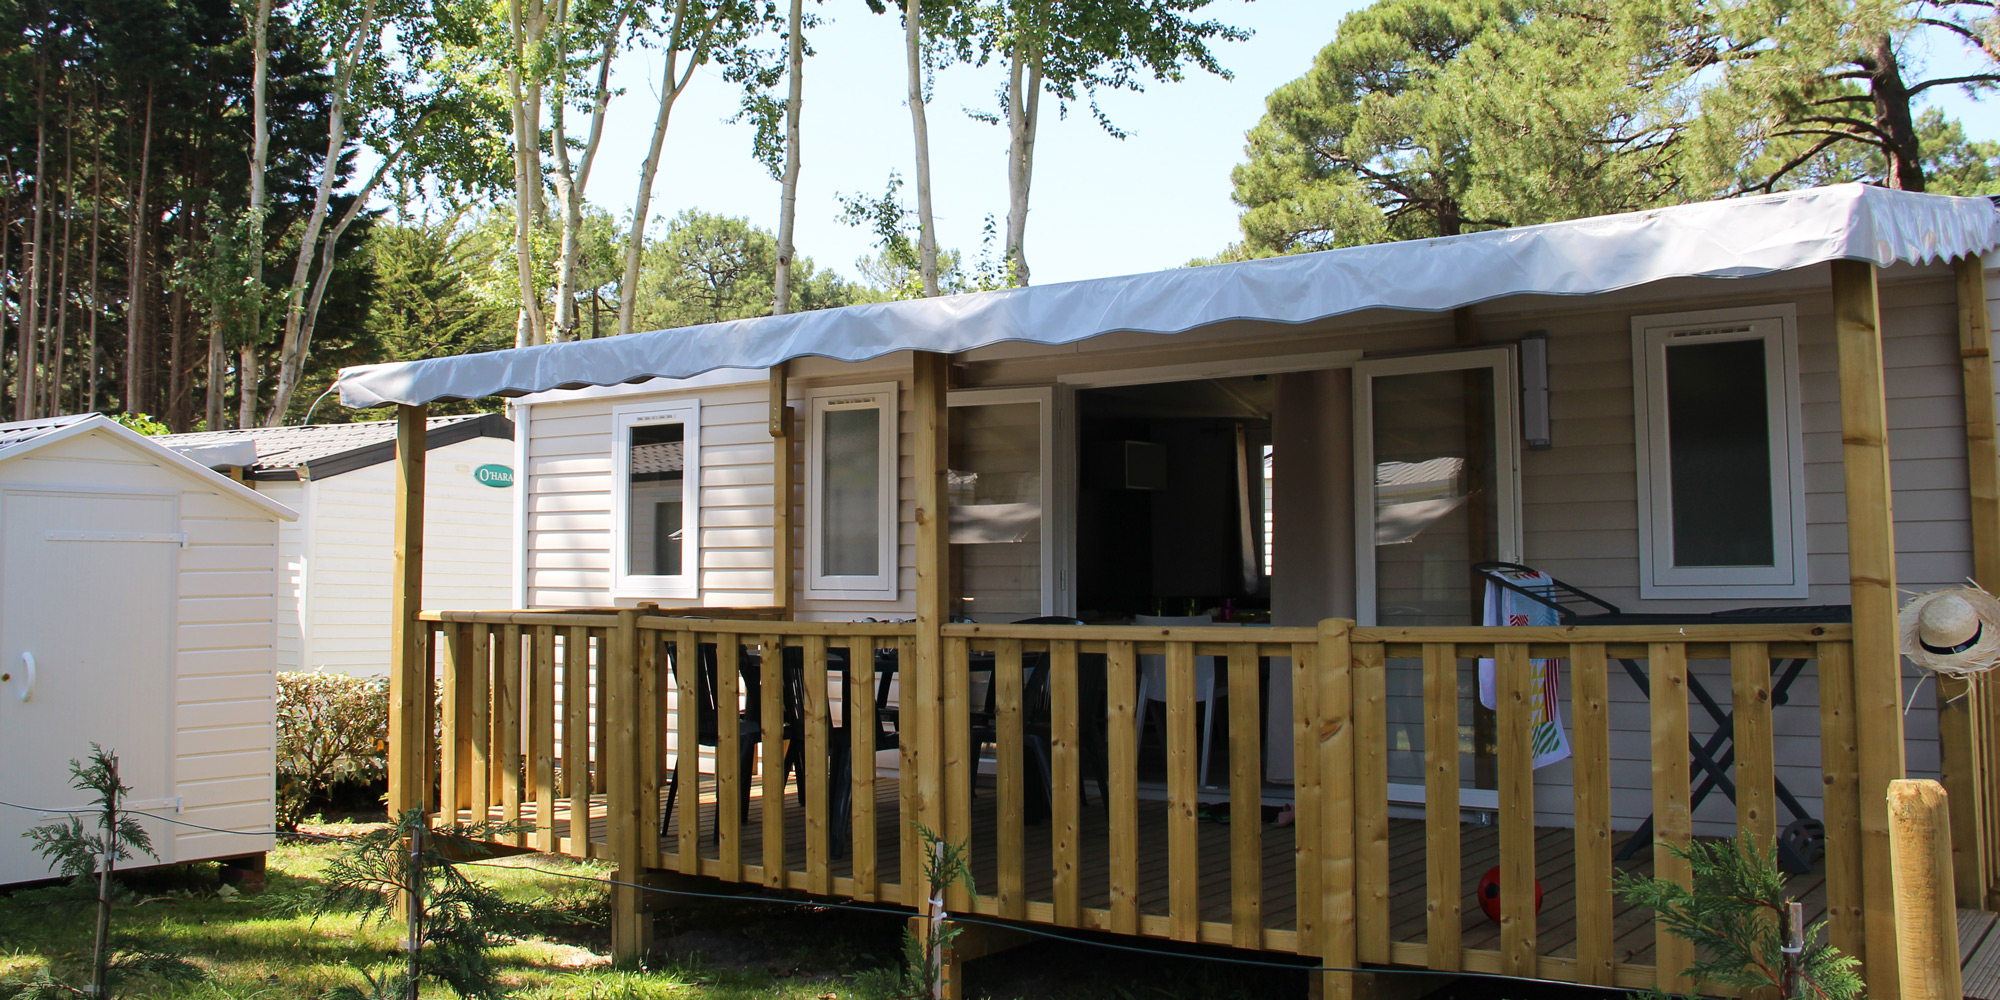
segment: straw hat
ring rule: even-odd
[[[1905,604],[1899,616],[1900,651],[1918,666],[1946,675],[1961,676],[1986,671],[2000,663],[2000,601],[1977,586],[1939,590],[1917,595]]]

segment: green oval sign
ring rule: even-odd
[[[473,472],[473,477],[481,484],[497,488],[507,488],[513,484],[513,471],[509,466],[498,464],[488,464],[477,467]]]

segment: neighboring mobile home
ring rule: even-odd
[[[161,863],[256,856],[272,847],[275,770],[273,724],[276,567],[280,525],[293,521],[293,511],[98,414],[0,424],[0,756],[5,772],[0,799],[58,811],[93,805],[70,785],[69,760],[89,758],[92,742],[118,754],[126,808],[140,811]],[[47,878],[50,869],[21,834],[62,815],[0,807],[0,884]]]
[[[630,880],[671,872],[928,908],[913,823],[969,844],[977,887],[947,894],[951,912],[1320,957],[1325,989],[1352,989],[1351,965],[1396,965],[1675,989],[1692,953],[1612,893],[1614,869],[1686,877],[1666,846],[1709,835],[1787,836],[1797,891],[1865,965],[1872,997],[1897,995],[1882,796],[1891,777],[1941,773],[1952,790],[1960,905],[2000,902],[1995,745],[1972,734],[2000,722],[2000,698],[1899,670],[1893,620],[1900,591],[2000,580],[2000,484],[1985,254],[2000,244],[1994,204],[1851,185],[1525,228],[965,296],[864,306],[342,372],[345,404],[402,406],[406,503],[417,503],[424,403],[513,396],[523,459],[518,612],[446,612],[405,588],[391,800],[534,822],[526,846],[616,860]],[[1526,563],[1646,621],[1569,627],[1486,627],[1480,562]],[[753,817],[685,793],[663,817],[665,783],[702,781],[691,744],[713,749],[720,802],[756,783]],[[745,773],[733,750],[794,744],[803,808],[783,794],[788,768]],[[591,703],[557,700],[574,669],[614,692],[584,747]],[[432,674],[444,689],[446,752],[430,753],[419,707]],[[1551,764],[1530,725],[1553,706],[1574,757]],[[642,948],[648,924],[635,896],[618,899],[618,949]],[[1500,873],[1496,921],[1474,895],[1489,864]],[[898,749],[894,776],[847,763]],[[1500,693],[1492,710],[1476,696],[1483,658]],[[758,686],[758,711],[716,711]],[[1541,661],[1560,661],[1560,688],[1540,687]],[[1255,821],[1289,801],[1296,825]],[[412,533],[401,580],[422,566]]]
[[[236,475],[255,490],[300,512],[297,520],[281,528],[282,604],[279,620],[278,670],[323,670],[360,676],[385,676],[389,665],[388,595],[382,582],[390,576],[392,562],[394,421],[375,421],[180,434],[158,440],[196,460]],[[430,607],[458,610],[509,606],[512,600],[510,541],[514,531],[513,426],[503,414],[492,413],[430,418],[425,594]]]

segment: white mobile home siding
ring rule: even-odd
[[[382,462],[315,481],[256,483],[270,497],[303,496],[302,518],[285,539],[286,580],[294,601],[285,616],[296,615],[303,634],[297,651],[286,649],[281,670],[318,669],[361,676],[386,676],[388,665],[393,513],[394,462]],[[498,488],[477,482],[473,471],[485,464],[512,465],[513,443],[501,438],[477,437],[429,450],[426,459],[424,607],[437,610],[496,609],[511,605],[513,487]]]

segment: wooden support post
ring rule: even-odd
[[[781,362],[769,370],[770,398],[768,420],[773,449],[773,605],[781,610],[781,619],[791,620],[795,602],[792,534],[793,516],[792,411],[788,404],[788,364]]]
[[[917,786],[914,804],[918,821],[941,837],[956,835],[946,829],[943,795],[943,746],[939,712],[943,689],[943,644],[941,629],[948,619],[949,552],[946,517],[947,489],[949,355],[916,351],[913,356],[914,455],[916,550],[915,635],[902,668],[900,719],[911,727],[915,745],[905,759],[915,766]],[[928,914],[928,886],[905,884],[905,898],[923,914]],[[965,670],[963,663],[950,668]]]
[[[1963,997],[1956,907],[1953,888],[1951,832],[1947,794],[1943,786],[1931,780],[1895,780],[1889,784],[1886,814],[1889,827],[1895,906],[1895,934],[1902,996],[1910,1000],[1958,1000]]]
[[[1894,903],[1886,812],[1881,806],[1891,781],[1905,777],[1905,757],[1900,654],[1898,648],[1894,536],[1883,363],[1875,266],[1866,262],[1836,261],[1831,264],[1838,362],[1853,626],[1853,669],[1860,775],[1864,973],[1873,1000],[1898,1000],[1900,993],[1895,956]]]
[[[651,915],[642,899],[643,891],[630,886],[642,884],[645,871],[641,836],[656,836],[651,829],[651,819],[642,808],[641,725],[638,611],[629,609],[618,611],[615,629],[609,633],[601,684],[608,714],[608,728],[599,742],[606,773],[607,795],[607,835],[621,885],[612,886],[612,958],[629,963],[643,957],[651,942]],[[691,787],[685,791],[692,799],[699,791]]]
[[[424,807],[429,798],[426,778],[429,753],[429,673],[426,637],[428,627],[416,619],[422,605],[424,497],[426,442],[426,407],[398,406],[393,521],[393,577],[391,585],[390,726],[388,807],[392,816]]]
[[[1990,783],[2000,770],[1994,747],[1986,746],[1996,729],[1991,710],[2000,706],[1991,680],[1969,681],[1938,676],[1941,769],[1945,787],[1957,806],[1951,810],[1956,899],[1960,907],[1986,908],[1994,870],[1988,857],[1988,817],[1993,791]],[[2000,587],[2000,448],[1996,448],[1996,410],[1992,342],[1983,259],[1975,254],[1955,261],[1967,452],[1974,580],[1990,591]]]
[[[1352,620],[1330,619],[1319,622],[1316,666],[1318,670],[1316,752],[1321,783],[1319,881],[1322,910],[1318,934],[1322,963],[1330,969],[1316,974],[1315,994],[1327,1000],[1344,1000],[1355,995],[1355,975],[1347,970],[1357,965],[1354,780],[1354,744],[1352,720]]]

